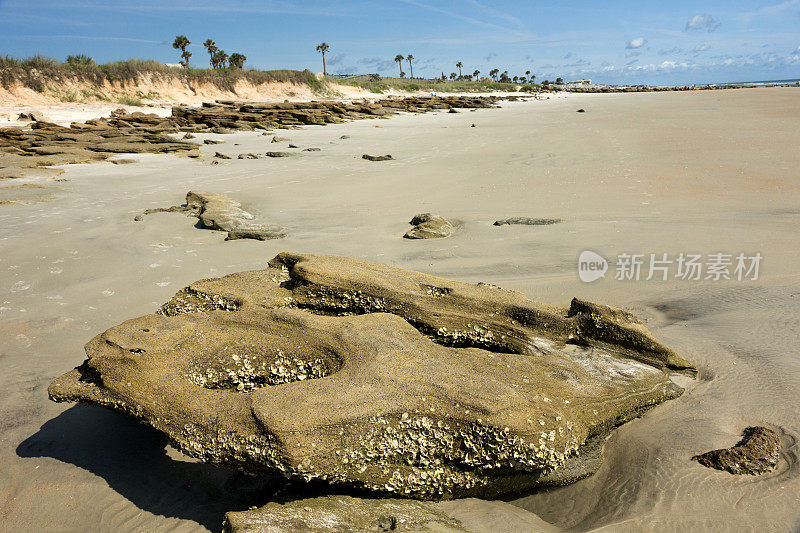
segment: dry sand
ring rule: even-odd
[[[205,161],[166,156],[133,156],[139,163],[118,166],[108,163],[67,167],[60,183],[47,182],[49,201],[0,205],[0,474],[0,530],[132,531],[218,529],[224,512],[264,503],[257,495],[234,487],[226,470],[185,460],[152,431],[102,408],[51,404],[45,391],[50,380],[83,361],[82,346],[96,334],[127,319],[151,312],[189,281],[259,267],[282,250],[355,256],[469,282],[485,281],[524,292],[531,298],[564,306],[575,296],[625,308],[643,317],[654,334],[702,369],[683,397],[660,406],[614,432],[604,447],[604,465],[596,475],[572,485],[501,502],[466,500],[440,504],[475,531],[530,531],[550,524],[575,531],[796,531],[800,525],[800,475],[797,458],[800,429],[800,245],[800,88],[573,96],[540,102],[504,103],[502,109],[372,120],[279,133],[299,146],[322,148],[290,158],[209,162],[215,150],[231,155],[289,149],[253,132],[214,137],[226,143],[203,148]],[[764,260],[758,281],[618,281],[610,274],[590,285],[577,277],[577,256],[588,248],[613,261],[619,253],[762,253]],[[143,209],[178,204],[190,188],[229,194],[265,222],[288,227],[290,237],[275,241],[224,241],[225,233],[195,229],[194,220],[171,212],[132,221]],[[734,444],[747,425],[766,425],[782,431],[786,451],[776,472],[758,477],[736,476],[708,469],[689,459],[695,454]],[[452,238],[412,242],[401,238],[412,216],[428,210],[460,220]],[[494,220],[511,216],[562,218],[566,222],[550,226],[491,226]],[[360,159],[362,154],[392,154],[397,160],[375,163]]]

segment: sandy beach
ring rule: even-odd
[[[682,382],[687,392],[615,430],[604,444],[602,467],[596,474],[571,485],[492,501],[469,499],[436,504],[470,531],[797,531],[800,527],[800,409],[800,243],[797,236],[800,219],[800,88],[769,88],[719,91],[556,95],[545,101],[501,102],[498,109],[397,116],[277,132],[288,140],[276,144],[258,132],[196,135],[225,142],[201,147],[202,159],[136,153],[136,163],[67,165],[58,179],[26,178],[0,181],[0,198],[19,201],[0,205],[0,394],[0,530],[83,531],[219,531],[225,513],[265,504],[259,493],[240,486],[230,471],[191,460],[169,447],[160,433],[106,409],[48,402],[47,384],[85,360],[83,346],[95,335],[126,320],[151,313],[192,281],[260,268],[281,251],[356,257],[470,283],[485,282],[521,292],[533,300],[566,307],[573,296],[618,307],[640,316],[655,336],[698,367],[699,377]],[[613,263],[621,254],[730,254],[763,255],[758,279],[683,280],[670,273],[669,279],[616,280],[613,264],[603,279],[585,284],[578,277],[578,256],[590,249]],[[286,227],[286,239],[225,241],[225,233],[198,229],[196,220],[179,213],[158,213],[133,221],[143,210],[180,204],[191,189],[228,194],[262,222]],[[784,450],[776,471],[759,476],[737,476],[700,466],[691,456],[735,444],[746,426],[767,426],[780,434]],[[456,222],[452,237],[414,242],[403,238],[413,215],[434,211]],[[493,226],[495,220],[515,216],[563,219],[562,223],[544,226]],[[287,149],[289,143],[298,146],[296,156],[242,161],[237,155]],[[392,154],[394,161],[366,162],[361,154]],[[233,158],[211,165],[215,151]],[[63,111],[63,121],[78,111]]]

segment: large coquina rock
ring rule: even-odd
[[[521,294],[484,284],[471,285],[393,267],[345,257],[281,253],[264,269],[196,282],[178,293],[155,314],[130,320],[97,336],[86,346],[87,360],[79,367],[54,381],[48,390],[52,399],[103,405],[131,415],[165,433],[173,444],[191,456],[254,473],[279,471],[291,478],[315,479],[402,496],[435,499],[473,495],[487,496],[542,484],[567,483],[596,469],[597,454],[584,461],[582,451],[598,450],[603,434],[649,407],[679,395],[683,391],[669,379],[670,371],[693,372],[693,366],[654,338],[635,317],[618,309],[576,300],[569,309],[534,303]]]

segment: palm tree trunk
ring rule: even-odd
[[[325,77],[327,75],[326,70],[326,65],[325,54],[323,51],[322,55],[323,59],[323,73]]]
[[[413,66],[411,61],[409,61],[410,73],[410,78],[413,79]]]
[[[401,76],[402,78],[402,63],[403,62],[399,61],[398,60],[399,70]]]

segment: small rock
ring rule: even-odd
[[[121,158],[119,159],[114,159],[110,160],[110,162],[116,165],[131,164],[137,163],[137,159],[127,158]]]
[[[289,139],[281,137],[276,136],[275,138],[274,136],[271,142],[273,143],[288,142],[289,140]]]
[[[452,234],[454,227],[450,221],[438,215],[430,213],[425,213],[414,216],[410,222],[414,227],[405,233],[404,238],[409,239],[422,239],[443,238],[448,237]]]
[[[272,151],[270,152],[266,152],[264,155],[267,157],[277,158],[280,157],[289,157],[295,155],[295,154],[288,152],[278,152]]]
[[[452,114],[459,113],[459,111],[458,110],[454,108],[450,108],[448,112]]]
[[[186,133],[183,137],[182,139],[184,140],[188,140],[196,138],[196,136],[191,133]]]
[[[692,459],[707,467],[726,471],[732,474],[742,474],[757,475],[772,471],[778,463],[781,448],[779,436],[772,430],[762,427],[747,427],[743,433],[743,438],[734,446],[730,448],[714,450],[700,455],[695,455]]]
[[[212,139],[206,139],[202,141],[204,142],[203,143],[207,145],[214,145],[223,143],[225,141],[221,141]]]
[[[303,150],[303,151],[310,152],[316,152],[321,151],[321,149],[316,147],[311,147]]]
[[[220,153],[218,152],[216,152],[214,156],[215,158],[222,159],[231,159],[231,157]]]
[[[362,159],[368,160],[371,161],[381,161],[394,160],[393,156],[389,154],[378,156],[376,156],[365,154],[363,156],[362,154]]]
[[[348,135],[343,135],[339,137],[341,138],[339,139],[344,140],[352,138]]]
[[[585,110],[583,109],[578,109],[577,112],[580,113],[585,113]]]
[[[561,219],[537,218],[523,217],[511,217],[504,219],[498,220],[494,222],[494,226],[511,225],[550,225],[559,223],[564,221]]]
[[[300,147],[294,144],[290,144],[289,143],[288,148],[293,148],[295,149]]]
[[[244,154],[240,154],[238,155],[238,159],[259,159],[259,157],[255,154],[250,153],[246,153]]]
[[[472,125],[471,123],[471,128],[475,128],[476,126],[477,125],[473,123]]]

